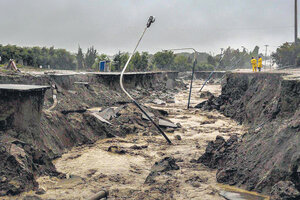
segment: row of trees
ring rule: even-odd
[[[48,48],[44,47],[20,47],[13,45],[8,45],[4,46],[0,44],[0,55],[1,57],[0,64],[8,63],[9,59],[13,59],[20,64],[34,67],[45,66],[49,66],[55,69],[62,69],[97,70],[99,66],[99,61],[110,61],[110,69],[113,71],[119,71],[122,69],[129,57],[129,53],[120,51],[111,58],[104,54],[99,54],[96,49],[92,46],[84,53],[80,45],[76,54],[74,54],[69,52],[64,49],[56,49],[53,47]],[[133,56],[128,68],[129,72],[130,71],[168,70],[183,71],[190,71],[193,64],[194,54],[192,53],[183,53],[175,54],[171,51],[162,51],[152,55],[146,52],[136,52]],[[211,69],[224,70],[231,69],[236,67],[241,68],[249,68],[251,57],[264,56],[259,53],[259,47],[257,46],[251,51],[247,51],[245,48],[241,50],[228,47],[220,54],[213,56],[206,53],[197,53],[197,59],[196,70],[213,70]],[[297,44],[293,43],[285,43],[278,48],[276,52],[272,54],[272,59],[280,66],[295,65],[300,66],[300,39]]]
[[[48,66],[52,69],[62,69],[97,70],[100,62],[110,60],[110,67],[112,71],[119,71],[122,69],[129,57],[129,53],[120,51],[110,59],[107,55],[98,53],[96,49],[92,46],[84,53],[81,47],[79,46],[77,53],[73,54],[63,49],[56,49],[53,47],[48,48],[44,47],[19,47],[15,45],[5,45],[7,46],[0,45],[0,55],[1,57],[0,64],[7,64],[11,58],[13,59],[20,65],[36,67],[42,66],[47,68]],[[191,69],[193,58],[193,54],[184,53],[180,54],[175,54],[169,50],[165,52],[158,52],[153,55],[151,55],[146,52],[136,52],[133,56],[128,68],[129,71],[166,70],[171,70],[186,71]],[[204,53],[198,56],[197,70],[209,70],[213,68],[213,65],[207,63],[208,54]]]
[[[39,48],[41,47],[20,47],[13,45],[8,45],[4,46],[0,44],[0,50],[1,62],[2,64],[7,63],[10,59],[14,59],[18,63],[23,65],[37,67],[41,65],[44,66],[50,66],[57,69],[75,69],[76,67],[75,56],[69,52],[64,49],[54,49],[54,47],[47,48],[45,47]]]

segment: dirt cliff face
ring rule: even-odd
[[[43,75],[35,76],[26,74],[14,75],[4,75],[0,74],[0,83],[43,85],[55,86],[55,90],[48,90],[45,94],[28,94],[24,95],[20,94],[4,96],[0,96],[0,107],[2,112],[0,114],[0,148],[1,152],[0,159],[0,196],[5,195],[14,195],[24,191],[37,188],[38,186],[36,179],[39,175],[59,176],[51,160],[60,156],[66,151],[75,146],[93,143],[99,139],[117,136],[121,137],[130,134],[134,134],[140,129],[150,129],[150,122],[139,122],[139,126],[135,126],[134,120],[141,115],[132,104],[128,104],[131,101],[120,91],[119,82],[119,75],[115,74],[107,75],[96,74],[62,75]],[[135,74],[125,75],[125,85],[133,96],[139,100],[143,97],[150,98],[155,98],[155,96],[151,96],[151,91],[157,90],[163,93],[166,89],[166,85],[165,81],[171,79],[174,83],[174,87],[181,87],[180,82],[175,81],[177,73],[147,73],[143,74]],[[119,112],[124,112],[121,118],[116,119],[118,126],[113,126],[100,120],[87,109],[97,107],[98,111],[107,108],[113,107],[113,109],[121,108]],[[54,102],[53,95],[55,95],[58,103],[52,110],[48,110]],[[149,110],[157,115],[160,114],[156,111]],[[122,107],[123,103],[129,105]]]
[[[39,175],[58,175],[49,157],[44,150],[40,137],[40,122],[44,98],[45,89],[34,91],[1,90],[0,95],[0,108],[1,112],[0,117],[0,166],[0,196],[5,195],[15,195],[25,190],[37,188],[37,183],[34,178]]]
[[[197,106],[207,109],[215,108],[218,109],[227,116],[231,117],[249,126],[249,131],[241,138],[239,142],[229,143],[219,139],[208,146],[205,154],[198,161],[206,165],[214,168],[218,168],[217,179],[220,182],[243,187],[247,189],[265,193],[269,193],[274,185],[280,181],[291,181],[299,191],[300,187],[300,93],[300,80],[285,79],[283,74],[258,74],[232,73],[227,76],[222,88],[222,95],[216,98],[213,97],[208,101]]]

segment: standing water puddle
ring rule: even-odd
[[[259,194],[255,192],[250,192],[245,190],[230,186],[226,185],[219,184],[219,187],[224,190],[222,190],[220,191],[220,195],[229,200],[269,200],[270,198],[266,196]]]

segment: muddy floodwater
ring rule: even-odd
[[[66,153],[60,158],[54,161],[56,167],[58,171],[67,174],[67,179],[59,179],[55,177],[41,177],[37,179],[40,186],[47,192],[39,196],[44,199],[86,199],[99,191],[104,190],[109,191],[109,199],[175,199],[224,200],[224,193],[226,193],[234,199],[265,199],[252,194],[242,196],[232,191],[217,184],[215,176],[216,172],[200,164],[189,162],[193,159],[198,159],[204,152],[208,141],[216,139],[217,134],[227,138],[235,134],[239,135],[244,132],[243,127],[239,125],[233,120],[222,115],[216,111],[204,111],[191,108],[187,111],[188,88],[178,93],[175,97],[175,103],[160,106],[153,104],[146,104],[149,106],[166,110],[169,114],[168,118],[175,123],[180,123],[182,128],[174,130],[174,132],[166,130],[167,135],[172,141],[174,145],[168,145],[162,136],[142,135],[130,135],[125,138],[113,138],[101,140],[94,144],[77,147]],[[170,156],[175,157],[180,169],[175,171],[170,171],[167,175],[163,175],[158,178],[158,182],[154,184],[144,184],[145,180],[149,173],[152,165],[166,156]],[[197,80],[194,84],[191,102],[191,107],[206,99],[200,99],[199,90],[202,82]],[[219,95],[221,89],[220,85],[214,85],[210,84],[202,91],[209,91],[215,95]],[[107,151],[110,146],[118,146],[125,150],[124,154],[111,153]],[[146,147],[139,149],[130,148],[134,145]],[[176,139],[175,135],[181,135],[181,140]],[[30,192],[21,195],[27,195],[34,194],[34,192]]]

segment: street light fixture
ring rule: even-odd
[[[173,144],[163,131],[154,121],[148,114],[137,102],[124,88],[123,83],[123,76],[129,63],[137,48],[144,35],[146,31],[151,25],[153,22],[154,24],[155,18],[152,16],[150,16],[147,23],[145,28],[140,38],[139,39],[137,44],[133,51],[133,52],[130,56],[125,65],[121,73],[120,80],[120,84],[121,88],[123,91],[133,102],[141,111],[152,123],[159,131],[167,141],[169,144]]]

